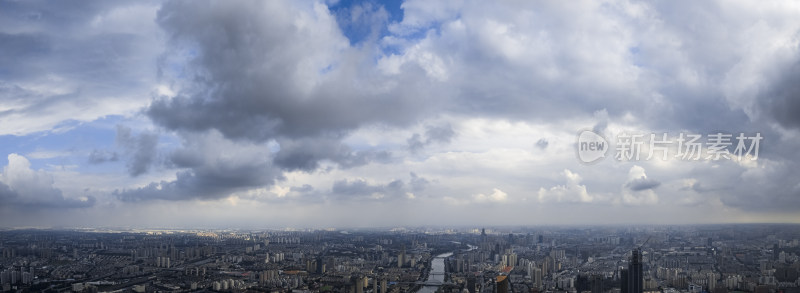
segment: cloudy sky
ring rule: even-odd
[[[98,226],[175,227],[333,227],[356,226],[600,224],[759,222],[800,222],[800,4],[790,1],[419,1],[76,1],[1,1],[0,10],[0,227]],[[755,152],[715,160],[710,139],[716,133],[733,135],[723,149],[734,153],[738,135],[763,137]],[[608,139],[607,156],[587,165],[579,160],[576,138],[585,129]],[[617,156],[627,135],[642,135],[644,142],[639,160]],[[700,160],[680,157],[680,136],[700,136]],[[650,133],[669,142],[648,157]]]

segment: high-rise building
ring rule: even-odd
[[[466,289],[467,289],[469,293],[476,293],[476,278],[473,274],[472,276],[468,277],[467,281],[467,285]]]
[[[553,260],[550,256],[546,256],[542,262],[542,274],[546,276],[553,272],[552,268],[553,266],[554,261]]]
[[[709,292],[714,292],[716,288],[717,280],[717,276],[715,273],[711,272],[712,273],[708,273],[708,288]]]
[[[310,259],[306,259],[306,270],[308,273],[312,273],[316,271],[316,263],[314,260]]]
[[[628,293],[628,286],[629,276],[628,269],[624,268],[623,268],[621,269],[620,270],[620,292],[623,293]]]
[[[405,247],[404,245],[401,252],[398,256],[398,268],[399,268],[403,267],[405,260]]]
[[[603,291],[603,280],[602,276],[598,275],[592,275],[591,278],[590,283],[591,289],[591,293],[602,293]]]
[[[497,276],[496,283],[497,293],[505,293],[509,292],[509,282],[508,277],[504,275]]]
[[[538,268],[534,268],[533,271],[534,279],[533,277],[534,287],[535,287],[540,290],[542,289],[542,270]]]
[[[628,270],[628,284],[627,291],[622,293],[643,293],[643,272],[641,256],[641,251],[638,249],[634,249],[629,263]]]
[[[326,270],[326,265],[324,261],[320,256],[319,258],[317,258],[315,262],[316,268],[316,273],[319,274],[325,274]]]
[[[354,288],[352,292],[357,293],[363,293],[364,284],[363,280],[364,279],[359,276],[360,277],[354,277],[352,278],[353,288]]]
[[[517,255],[514,253],[510,253],[508,257],[508,262],[507,266],[511,266],[512,267],[516,266],[517,262]]]

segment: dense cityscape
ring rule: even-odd
[[[609,292],[616,293],[639,292],[799,292],[800,225],[746,225],[587,227],[475,228],[447,229],[440,228],[346,229],[302,230],[292,229],[253,231],[229,230],[117,230],[105,229],[61,230],[7,230],[0,232],[0,280],[3,292],[355,292]]]

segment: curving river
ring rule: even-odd
[[[445,274],[445,259],[454,253],[450,252],[438,255],[433,259],[431,265],[431,269],[428,276],[427,281],[440,282],[440,283],[444,282]],[[440,286],[425,286],[416,292],[421,293],[434,293]]]
[[[441,283],[443,283],[445,278],[445,259],[453,254],[451,251],[447,253],[439,254],[432,260],[431,265],[431,269],[428,276],[427,281],[431,281]],[[416,292],[421,293],[432,293],[436,292],[439,286],[425,286]],[[467,244],[469,247],[468,251],[474,250],[478,247]]]

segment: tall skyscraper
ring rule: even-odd
[[[533,271],[534,276],[533,280],[534,286],[537,290],[541,290],[542,288],[542,270],[538,268],[534,268]]]
[[[620,292],[623,293],[628,293],[628,288],[629,276],[627,267],[622,269],[620,269]]]
[[[643,293],[643,272],[641,256],[641,251],[638,249],[634,249],[629,263],[628,272],[628,292],[625,293]]]

